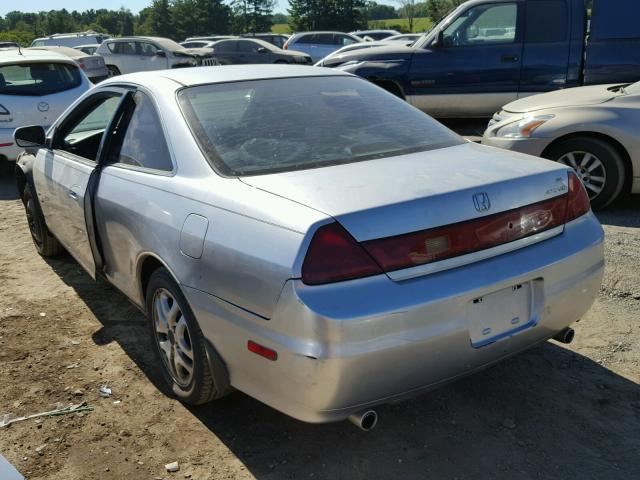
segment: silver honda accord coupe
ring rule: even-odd
[[[516,153],[468,143],[423,113],[365,80],[338,71],[296,66],[229,66],[131,74],[107,80],[81,97],[45,132],[40,126],[18,128],[14,138],[26,151],[18,162],[17,177],[34,243],[40,255],[55,255],[64,248],[94,277],[104,277],[146,312],[162,370],[177,399],[196,405],[221,397],[235,388],[301,421],[324,422],[351,418],[363,428],[372,428],[377,418],[371,407],[411,396],[485,367],[552,337],[568,343],[573,332],[569,327],[588,311],[599,289],[603,272],[603,230],[590,209],[588,195],[575,173],[564,165]]]

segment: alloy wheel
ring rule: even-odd
[[[598,157],[590,153],[581,151],[575,151],[569,152],[561,156],[558,161],[563,164],[574,169],[577,175],[585,186],[591,200],[601,194],[605,187],[607,178],[605,166]]]
[[[167,289],[158,289],[155,293],[153,300],[153,317],[155,337],[164,363],[174,381],[182,387],[188,387],[193,380],[194,370],[194,355],[189,328],[185,317],[177,301]]]

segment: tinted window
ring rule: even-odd
[[[270,40],[265,39],[273,44],[278,47],[281,48],[283,47],[285,42],[286,42],[286,39],[282,37],[277,36],[269,39]]]
[[[22,63],[10,65],[0,65],[0,94],[9,95],[40,96],[63,91],[79,86],[81,82],[81,76],[78,68],[73,65],[57,63]]]
[[[594,0],[591,28],[591,32],[593,39],[597,40],[616,39],[625,39],[640,38],[640,22],[637,16],[638,10],[638,0],[619,0],[615,2],[611,2],[611,0]]]
[[[135,106],[126,130],[118,158],[119,163],[147,168],[156,170],[171,171],[173,167],[161,124],[154,106],[149,97],[138,91],[133,98]]]
[[[187,120],[199,144],[213,165],[225,175],[247,175],[312,168],[335,164],[341,164],[434,149],[463,143],[462,139],[428,116],[401,100],[364,80],[353,77],[318,77],[314,78],[293,78],[206,85],[186,88],[180,92],[179,99]]]
[[[566,0],[540,0],[526,2],[526,16],[525,41],[529,43],[545,43],[562,42],[566,40],[568,27],[568,11]],[[540,27],[544,24],[544,28]]]
[[[234,41],[220,41],[215,44],[213,48],[215,52],[222,53],[226,53],[236,51],[236,42]]]
[[[251,41],[239,41],[237,42],[238,46],[238,50],[241,52],[246,53],[257,53],[258,49],[261,45],[258,44]]]
[[[306,44],[310,44],[317,43],[317,35],[311,34],[306,34],[308,35],[303,35],[300,37],[296,39],[294,43]]]
[[[335,45],[344,46],[349,45],[358,42],[349,36],[336,34],[335,36],[334,34],[334,43]]]
[[[87,107],[85,113],[81,115],[80,119],[68,125],[64,126],[61,132],[62,140],[58,148],[69,152],[87,159],[95,161],[102,137],[112,118],[118,106],[120,100],[120,96],[112,96],[104,97]]]
[[[444,45],[449,46],[487,45],[496,44],[514,43],[516,37],[517,21],[517,4],[508,4],[495,4],[481,5],[470,8],[464,12],[448,27],[443,31]]]
[[[136,55],[136,42],[118,42],[114,44],[116,53],[126,55]]]
[[[337,41],[334,35],[335,34],[326,33],[322,33],[324,34],[316,34],[315,37],[315,42],[313,43],[324,45],[334,45],[338,44],[338,39]]]

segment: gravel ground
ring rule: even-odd
[[[189,409],[162,393],[160,379],[149,354],[151,347],[142,315],[121,295],[103,283],[94,283],[69,256],[47,261],[39,257],[32,246],[23,210],[6,167],[0,176],[0,413],[28,414],[50,409],[53,404],[87,402],[94,411],[22,422],[0,430],[0,453],[30,479],[82,480],[184,478],[211,479],[237,478],[278,479],[474,479],[519,478],[640,479],[640,252],[640,196],[626,198],[599,216],[605,226],[607,267],[603,286],[594,308],[576,327],[576,340],[569,348],[551,341],[488,370],[399,405],[380,407],[380,424],[372,433],[361,432],[346,422],[324,425],[310,425],[295,421],[238,392],[212,405]],[[112,398],[100,398],[98,389],[105,382],[114,390]],[[163,465],[178,460],[181,471],[167,474]]]

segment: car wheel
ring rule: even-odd
[[[63,248],[56,238],[53,236],[47,227],[45,220],[32,190],[32,187],[27,183],[23,192],[23,203],[25,208],[29,229],[35,246],[39,254],[44,257],[50,257],[58,255],[62,252]]]
[[[586,187],[593,209],[597,210],[605,208],[619,196],[623,188],[625,180],[625,169],[621,155],[612,145],[598,138],[579,137],[566,140],[552,148],[547,157],[564,164],[573,169]]]
[[[229,389],[223,385],[214,381],[214,372],[224,370],[224,365],[216,365],[222,361],[207,354],[206,341],[188,304],[178,285],[165,268],[159,268],[151,275],[146,292],[146,309],[156,353],[160,358],[163,376],[172,391],[179,400],[187,404],[198,405],[212,401],[227,394]]]
[[[120,75],[121,73],[117,66],[109,65],[107,66],[108,70],[108,77],[112,77]]]

